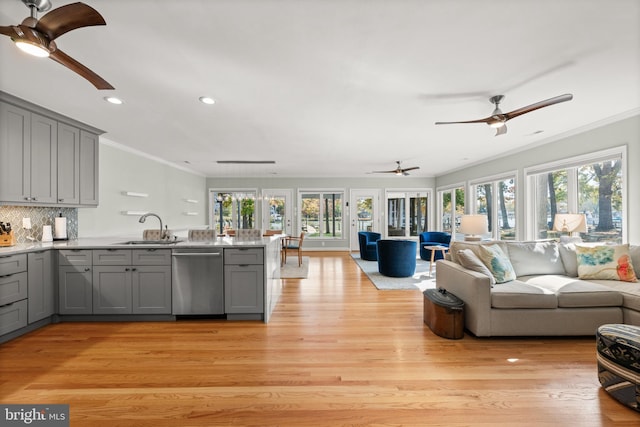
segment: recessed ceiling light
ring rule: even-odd
[[[120,99],[116,97],[104,97],[104,100],[108,102],[116,105],[120,105],[124,102]]]
[[[199,99],[202,103],[210,105],[215,104],[215,100],[213,98],[206,96],[201,96]]]

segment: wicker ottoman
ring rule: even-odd
[[[609,394],[622,403],[640,412],[640,327],[636,326],[619,324],[607,324],[599,327],[596,334],[598,375],[601,385]]]

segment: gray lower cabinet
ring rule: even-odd
[[[28,322],[27,318],[28,310],[27,304],[28,292],[27,267],[27,257],[24,253],[19,255],[0,256],[0,335],[12,332],[26,326]]]
[[[118,249],[114,250],[93,250],[93,314],[171,314],[171,251],[160,249]]]
[[[92,254],[92,250],[59,250],[58,255],[58,313],[64,315],[84,315],[93,313],[93,295]]]
[[[153,266],[155,265],[135,266],[132,272],[132,310],[134,314],[171,314],[172,304],[172,283],[171,266],[167,265]]]
[[[235,248],[233,249],[225,249],[224,256],[225,263],[224,272],[225,313],[232,314],[243,314],[264,313],[264,260],[262,248]]]
[[[49,317],[55,313],[55,295],[54,276],[53,253],[50,251],[40,251],[27,254],[28,272],[28,323],[32,323]]]
[[[93,314],[128,314],[132,313],[132,287],[131,266],[93,266]]]

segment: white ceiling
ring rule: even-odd
[[[99,92],[90,83],[51,60],[32,58],[18,51],[8,37],[0,38],[0,89],[107,131],[103,138],[210,176],[370,177],[369,171],[393,169],[398,159],[406,166],[421,166],[412,176],[433,176],[640,112],[640,1],[634,0],[214,0],[85,0],[102,14],[108,26],[77,29],[56,40],[59,48],[99,74],[117,89]],[[434,126],[434,122],[477,119],[489,116],[493,108],[487,98],[498,93],[506,95],[501,107],[505,112],[564,93],[572,93],[575,99],[510,120],[508,134],[494,138],[494,130],[483,124]],[[29,14],[21,0],[0,0],[0,25],[15,25]],[[276,160],[275,166],[217,165],[216,160]],[[106,103],[102,97],[113,94],[126,102],[119,107]],[[208,107],[197,100],[202,94],[216,98],[217,104]],[[53,8],[72,2],[53,0]]]

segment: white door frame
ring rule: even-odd
[[[358,231],[358,219],[357,202],[358,198],[367,197],[371,197],[373,202],[372,205],[372,231],[377,232],[382,234],[381,227],[381,220],[380,201],[381,193],[379,189],[352,189],[350,192],[349,208],[350,226],[350,248],[353,252],[359,250]]]
[[[294,210],[293,189],[262,189],[262,226],[263,232],[269,229],[270,208],[269,199],[273,197],[284,198],[285,202],[285,214],[283,219],[282,217],[283,233],[290,234],[293,232],[293,216]]]

